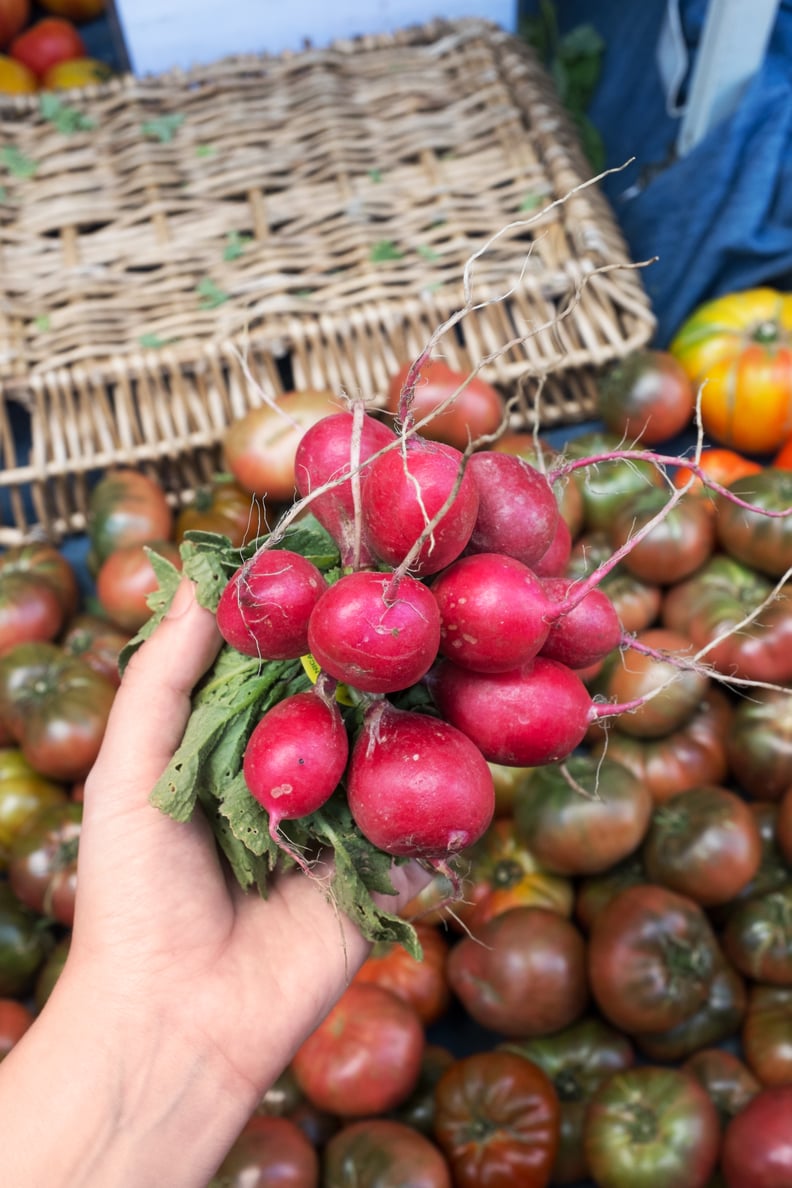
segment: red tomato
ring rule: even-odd
[[[429,1138],[402,1122],[383,1118],[373,1118],[346,1125],[330,1139],[323,1154],[323,1188],[384,1188],[388,1185],[407,1185],[411,1188],[452,1188],[450,1171],[445,1158]]]
[[[720,957],[714,933],[702,908],[691,900],[654,884],[643,883],[622,890],[596,915],[589,939],[588,964],[590,987],[603,1015],[629,1035],[668,1030],[692,1015],[706,1000]]]
[[[748,1066],[763,1085],[792,1084],[792,987],[756,984],[751,987],[741,1035],[743,1052]]]
[[[222,442],[226,468],[246,492],[275,503],[290,503],[295,495],[294,463],[298,443],[307,429],[330,414],[345,410],[345,404],[331,392],[313,389],[283,393],[272,404],[264,403],[235,420],[227,429]]]
[[[633,352],[607,368],[597,380],[597,410],[607,429],[643,447],[666,441],[682,431],[690,422],[695,408],[695,394],[692,383],[681,364],[668,352],[648,348]]]
[[[318,1188],[320,1182],[318,1154],[308,1139],[292,1119],[257,1114],[251,1117],[241,1131],[216,1173],[216,1179],[226,1188]]]
[[[758,474],[763,469],[760,464],[730,449],[713,447],[701,451],[697,465],[706,478],[722,486],[726,487],[737,478]],[[690,469],[680,465],[673,475],[673,483],[678,488],[683,486],[693,478],[689,493],[707,493],[708,497],[712,493],[703,480]],[[714,512],[714,507],[709,497],[706,505]]]
[[[792,1084],[764,1089],[753,1098],[744,1109],[731,1120],[724,1135],[721,1162],[727,1188],[788,1188],[792,1181]]]
[[[479,928],[475,936],[464,936],[451,950],[448,962],[448,982],[470,1016],[481,1025],[504,1036],[518,1039],[548,1034],[570,1024],[584,1012],[588,999],[585,965],[585,947],[582,935],[575,925],[557,912],[535,907],[516,907],[493,918]]]
[[[414,1008],[390,991],[378,985],[352,982],[319,1026],[297,1051],[292,1062],[293,1071],[302,1090],[313,1104],[340,1117],[368,1116],[386,1112],[405,1101],[417,1084],[425,1041],[423,1025]]]
[[[435,1022],[445,1013],[450,1002],[450,994],[446,974],[448,943],[437,927],[416,920],[414,926],[423,951],[422,959],[416,959],[398,942],[383,942],[375,946],[353,980],[357,982],[371,982],[384,987],[406,1001],[414,1008],[425,1025]]]
[[[5,49],[11,41],[26,25],[30,17],[30,0],[0,0],[0,49]]]
[[[119,548],[134,544],[145,544],[153,540],[170,539],[173,526],[173,514],[164,489],[158,481],[146,474],[126,468],[115,468],[105,473],[93,488],[89,496],[87,527],[91,550],[90,557],[91,566],[95,571],[110,554]]]
[[[706,1090],[717,1110],[722,1126],[743,1109],[761,1088],[760,1083],[741,1059],[725,1048],[705,1048],[699,1049],[685,1060],[681,1070],[692,1074]]]
[[[24,1003],[12,998],[0,998],[0,1061],[5,1057],[31,1025],[34,1019],[34,1014]]]
[[[584,1131],[585,1152],[595,1182],[608,1188],[705,1188],[716,1166],[720,1140],[719,1122],[715,1108],[705,1090],[692,1075],[673,1068],[638,1066],[614,1074],[601,1086],[587,1113]]]
[[[61,640],[61,645],[68,654],[82,658],[89,666],[109,679],[117,686],[120,682],[119,657],[122,650],[131,637],[130,633],[121,629],[102,617],[86,613],[78,616],[71,621]]]
[[[455,1062],[442,1076],[436,1089],[435,1137],[451,1165],[455,1188],[544,1188],[549,1184],[559,1139],[559,1103],[551,1081],[539,1066],[510,1051],[480,1052]]]
[[[504,419],[505,403],[499,392],[478,374],[468,381],[468,373],[451,368],[443,360],[429,359],[422,364],[415,383],[409,410],[416,424],[430,417],[418,430],[422,436],[464,450],[470,441],[476,442],[484,436],[496,433]],[[385,407],[391,413],[398,416],[403,389],[413,364],[405,364],[390,378]],[[440,412],[435,411],[448,400],[452,402]]]
[[[150,618],[152,612],[148,602],[148,597],[157,590],[159,582],[149,554],[150,549],[179,569],[183,566],[178,546],[171,541],[153,541],[146,545],[133,544],[121,547],[112,552],[102,564],[96,578],[96,594],[101,605],[110,620],[122,631],[134,633]]]
[[[68,782],[83,778],[91,768],[97,756],[116,690],[114,684],[78,658],[69,656],[54,643],[21,643],[0,657],[0,715],[10,728],[26,759],[37,772],[52,779]]]
[[[711,509],[705,501],[696,497],[684,497],[655,523],[642,539],[631,545],[622,562],[625,569],[646,583],[668,586],[694,573],[711,555],[715,546],[715,525]],[[613,552],[624,547],[662,513],[668,502],[668,492],[652,487],[648,487],[624,501],[613,517],[609,532],[611,547]]]
[[[21,62],[40,78],[53,66],[59,62],[71,59],[87,57],[88,52],[82,37],[71,22],[60,17],[48,16],[37,21],[18,34],[10,43],[10,56]]]

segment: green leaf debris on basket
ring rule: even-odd
[[[230,299],[230,295],[224,291],[209,277],[204,277],[199,282],[197,286],[197,291],[200,299],[199,303],[202,309],[214,309],[222,305]]]
[[[227,236],[225,247],[223,253],[223,259],[229,262],[239,258],[244,252],[246,248],[252,241],[252,236],[248,234],[242,234],[236,231],[230,231]]]
[[[4,166],[12,176],[20,178],[30,178],[36,175],[39,167],[38,163],[27,156],[15,145],[5,145],[0,148],[0,165]]]
[[[148,139],[156,140],[162,143],[166,143],[172,141],[176,133],[183,123],[185,118],[182,113],[171,113],[144,121],[140,125],[143,135]]]
[[[190,717],[180,746],[152,792],[151,802],[177,821],[186,822],[196,811],[206,815],[219,849],[242,888],[266,896],[275,871],[295,866],[293,859],[271,840],[267,812],[248,792],[241,769],[248,738],[265,711],[285,697],[311,688],[310,679],[299,660],[267,661],[245,656],[226,644],[194,693]],[[306,855],[330,852],[334,869],[326,891],[337,910],[350,916],[367,939],[398,941],[417,957],[421,950],[413,925],[377,904],[373,894],[394,894],[390,876],[393,860],[366,840],[353,821],[341,788],[320,810],[304,818],[281,823],[290,844]],[[224,536],[198,531],[187,533],[181,547],[183,573],[194,581],[198,602],[215,612],[223,589],[242,561],[253,555],[267,538],[256,539],[239,550]],[[289,528],[279,544],[310,559],[331,583],[341,575],[338,547],[311,514],[306,516]],[[164,558],[151,554],[160,585],[149,599],[152,615],[121,655],[121,668],[163,617],[183,575]],[[356,707],[343,710],[355,719]]]
[[[391,240],[381,240],[372,244],[369,254],[371,262],[376,263],[399,260],[403,258],[403,253],[399,247]]]
[[[43,119],[54,125],[57,130],[66,134],[93,129],[96,125],[95,120],[88,116],[72,105],[66,104],[56,92],[42,92],[39,101],[39,109]]]

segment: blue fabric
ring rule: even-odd
[[[659,258],[641,274],[659,323],[654,345],[665,348],[684,318],[703,300],[760,284],[787,290],[792,286],[792,0],[782,0],[762,67],[750,83],[736,112],[716,127],[686,156],[676,159],[674,150],[680,119],[668,115],[656,58],[657,41],[665,10],[665,0],[642,0],[641,4],[614,0],[558,0],[557,11],[562,32],[587,21],[596,27],[606,41],[603,74],[588,114],[604,138],[607,167],[616,169],[633,156],[635,163],[602,182],[635,260]],[[706,0],[679,0],[685,38],[694,59],[706,12]],[[526,3],[524,11],[536,11],[534,3]]]

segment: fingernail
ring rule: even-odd
[[[178,587],[165,617],[170,619],[182,617],[190,608],[194,601],[194,589],[193,584],[189,579],[183,578]]]

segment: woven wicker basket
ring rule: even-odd
[[[485,21],[443,22],[295,54],[233,58],[193,71],[140,79],[129,76],[46,101],[17,97],[0,108],[0,353],[1,545],[40,535],[56,540],[83,528],[87,493],[98,472],[115,463],[140,465],[156,473],[178,501],[219,467],[222,433],[232,419],[287,388],[322,387],[382,402],[390,372],[422,350],[433,331],[466,304],[462,282],[467,260],[486,247],[471,269],[473,308],[438,347],[452,365],[468,368],[486,359],[483,375],[520,399],[519,423],[548,425],[582,420],[593,412],[593,369],[647,343],[655,326],[649,303],[606,201],[588,180],[590,171],[545,71],[523,42]],[[537,409],[538,378],[546,377]]]

